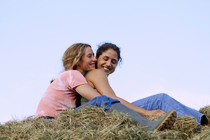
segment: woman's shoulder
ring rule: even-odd
[[[104,71],[101,69],[95,69],[90,71],[84,76],[89,79],[95,78],[98,78],[102,76],[106,75]]]
[[[89,71],[87,74],[91,75],[89,74],[95,74],[106,73],[101,69],[96,69]]]

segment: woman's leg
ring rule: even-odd
[[[184,105],[168,95],[164,93],[159,93],[161,94],[158,94],[141,99],[134,102],[132,104],[136,105],[136,106],[144,108],[146,110],[154,110],[159,109],[164,111],[167,112],[171,110],[175,110],[177,113],[177,117],[186,116],[188,116],[195,117],[197,121],[203,125],[208,124],[208,121],[205,115],[194,109],[188,107]]]
[[[76,111],[80,109],[81,107],[86,106],[99,107],[103,108],[108,111],[111,112],[115,110],[126,114],[131,117],[133,121],[137,123],[144,128],[149,131],[151,131],[155,132],[160,130],[167,129],[172,127],[176,117],[176,113],[175,111],[171,111],[166,114],[162,117],[156,121],[151,121],[147,119],[139,114],[128,108],[122,104],[117,100],[104,96],[100,96],[93,99],[79,107],[75,109]]]
[[[106,96],[99,96],[87,102],[76,108],[75,107],[75,111],[76,111],[85,106],[96,107],[100,107],[104,109],[105,111],[110,109],[111,106],[116,103],[120,103],[121,102],[115,99],[110,98]]]
[[[176,119],[176,112],[174,111],[170,111],[164,115],[160,118],[155,121],[151,121],[130,109],[123,105],[124,104],[118,103],[116,103],[111,106],[111,108],[107,111],[111,112],[115,110],[123,113],[126,114],[131,117],[131,118],[134,122],[139,124],[142,128],[148,131],[154,132],[166,129],[170,129],[173,125]]]

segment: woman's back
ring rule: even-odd
[[[76,98],[77,92],[76,94],[75,87],[76,87],[83,84],[87,84],[86,80],[85,79],[79,71],[75,70],[69,70],[64,72],[63,72],[50,84],[40,102],[37,109],[36,116],[37,118],[43,116],[55,117],[58,114],[62,111],[71,108],[75,108],[76,106]]]

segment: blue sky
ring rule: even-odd
[[[123,62],[117,69],[115,73],[109,77],[110,82],[117,95],[131,102],[157,93],[167,93],[184,104],[193,108],[198,109],[210,104],[210,89],[209,85],[210,81],[210,15],[210,2],[206,0],[199,1],[193,0],[178,0],[174,1],[160,0],[153,0],[147,1],[139,0],[121,1],[123,0],[91,1],[77,1],[65,0],[61,1],[49,0],[40,0],[32,1],[22,0],[16,1],[14,0],[0,1],[0,59],[1,67],[0,71],[1,75],[0,102],[0,123],[15,119],[19,120],[34,114],[38,103],[52,78],[62,71],[62,64],[61,60],[63,53],[68,46],[74,43],[79,42],[89,43],[95,51],[100,43],[105,42],[110,42],[114,43],[120,47],[122,52]]]

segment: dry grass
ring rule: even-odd
[[[172,130],[168,130],[155,133],[150,133],[146,132],[139,126],[133,123],[129,117],[118,112],[114,112],[110,113],[104,112],[103,109],[86,107],[77,112],[69,110],[62,112],[54,121],[50,121],[42,119],[36,119],[28,118],[22,121],[11,121],[3,125],[0,125],[0,140],[160,140],[164,139],[171,140],[206,140],[210,139],[210,126],[203,127],[201,133],[195,133],[194,129],[197,125],[194,118],[187,117],[183,117],[177,119]],[[206,106],[200,110],[202,113],[206,114],[209,120],[210,114],[210,107]]]

